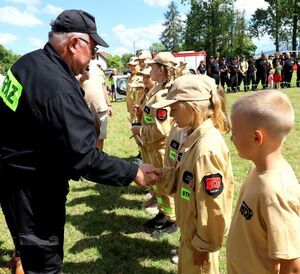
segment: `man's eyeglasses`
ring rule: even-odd
[[[98,50],[98,47],[96,46],[94,47],[91,43],[84,39],[80,37],[78,37],[78,39],[83,41],[89,45],[90,45],[93,51],[93,54],[96,54]]]

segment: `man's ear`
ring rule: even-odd
[[[254,138],[255,144],[260,145],[262,144],[264,140],[264,136],[263,132],[259,129],[256,129],[254,132]]]
[[[69,40],[67,44],[67,47],[70,52],[75,53],[76,50],[79,45],[79,42],[77,37],[76,36],[72,36]]]

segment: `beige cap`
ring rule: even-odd
[[[150,75],[152,68],[153,67],[149,66],[145,68],[138,73],[138,74],[143,75]]]
[[[216,91],[217,87],[214,79],[206,75],[195,75],[191,74],[189,75],[184,75],[176,79],[173,83],[165,98],[156,103],[151,106],[154,108],[163,108],[172,104],[176,102],[183,101],[190,102],[205,101],[211,99],[211,93]]]
[[[151,52],[146,50],[142,50],[138,56],[137,59],[140,60],[148,59],[152,59],[152,57]]]
[[[127,64],[127,66],[132,65],[138,65],[139,63],[136,56],[132,56]]]
[[[175,57],[169,52],[159,52],[154,58],[154,59],[149,60],[145,60],[145,63],[150,64],[154,64],[156,63],[171,67],[173,67],[177,65],[177,61]]]

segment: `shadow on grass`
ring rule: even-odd
[[[143,193],[142,189],[132,186],[119,188],[100,185],[92,185],[89,187],[97,192],[97,194],[72,199],[67,205],[69,208],[82,205],[92,209],[91,211],[71,216],[67,216],[67,221],[78,230],[85,235],[85,238],[78,241],[70,248],[68,252],[75,255],[85,251],[85,249],[97,249],[99,255],[94,262],[95,258],[91,258],[92,262],[64,262],[63,273],[85,273],[114,274],[137,273],[154,274],[159,273],[164,274],[175,273],[173,270],[167,271],[163,264],[169,264],[170,257],[170,250],[176,248],[166,238],[162,240],[153,240],[144,232],[143,223],[149,218],[140,211],[142,202],[138,199],[134,199],[134,195]],[[133,197],[129,200],[123,197],[124,194]],[[135,211],[130,216],[128,213],[129,209]],[[85,186],[79,190],[88,190]],[[177,268],[169,266],[168,270]],[[133,233],[138,233],[132,237]]]

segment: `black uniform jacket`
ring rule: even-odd
[[[26,177],[41,180],[41,183],[49,182],[65,182],[70,179],[78,180],[83,175],[88,179],[99,183],[111,185],[128,185],[135,177],[139,166],[107,155],[96,148],[97,137],[95,132],[94,121],[84,99],[84,93],[70,68],[51,46],[48,42],[44,48],[25,55],[16,62],[11,69],[14,80],[6,78],[0,92],[0,174],[11,179]],[[13,94],[17,89],[21,90],[22,85],[19,101],[14,98]],[[15,110],[11,107],[10,102],[14,102]]]

